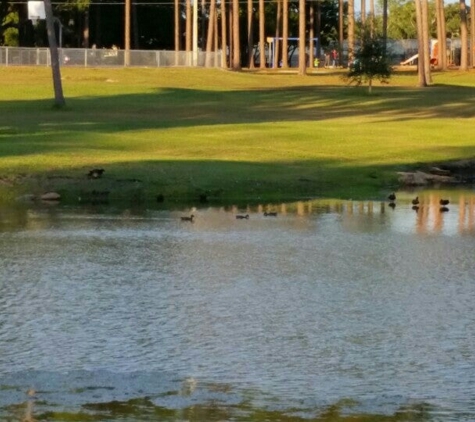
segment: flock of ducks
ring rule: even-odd
[[[449,210],[450,209],[446,206],[450,203],[449,199],[440,199],[439,204],[440,206],[439,211],[442,212],[448,212]],[[389,206],[394,209],[396,206],[396,196],[394,192],[387,196],[389,202]],[[418,196],[417,196],[411,201],[412,205],[412,209],[417,212],[419,209],[420,201]]]
[[[181,221],[186,222],[194,222],[194,218],[195,218],[194,214],[189,215],[191,216],[183,216],[181,217]],[[234,217],[238,220],[248,220],[249,218],[249,214],[238,214]],[[264,217],[277,217],[279,213],[275,212],[265,212],[263,213]]]

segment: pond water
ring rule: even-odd
[[[392,209],[384,202],[345,202],[317,201],[250,207],[246,209],[212,207],[177,211],[155,210],[108,212],[52,207],[0,209],[0,420],[154,421],[161,420],[219,421],[232,420],[333,421],[360,420],[475,421],[475,194],[452,192],[448,212],[440,212],[438,192],[422,194],[418,211],[413,210],[409,193]],[[181,221],[180,216],[195,214],[194,223]],[[263,211],[278,211],[277,217],[264,217]],[[236,220],[236,213],[249,214],[249,219]]]

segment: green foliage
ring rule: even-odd
[[[348,73],[346,77],[350,82],[359,85],[368,82],[369,86],[369,91],[371,92],[372,81],[376,78],[382,82],[387,82],[391,75],[392,69],[384,40],[380,37],[376,35],[372,35],[369,30],[364,30],[362,36],[360,45],[355,51],[353,55],[354,61],[350,64]]]

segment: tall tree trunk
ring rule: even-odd
[[[424,49],[423,28],[422,11],[421,0],[415,0],[416,12],[417,29],[418,47],[418,87],[427,87],[426,75],[424,67],[425,60],[424,59]]]
[[[125,31],[124,50],[125,48],[124,55],[124,66],[129,66],[130,64],[130,43],[131,13],[131,0],[125,0]]]
[[[210,0],[209,18],[208,23],[208,29],[206,47],[206,52],[205,67],[211,67],[212,60],[212,54],[214,39],[214,34],[216,14],[216,0]]]
[[[460,70],[464,71],[468,70],[468,44],[467,21],[467,13],[465,0],[459,0],[460,10],[460,19],[461,51],[461,55]]]
[[[321,21],[322,13],[321,2],[319,1],[317,2],[316,3],[316,37],[318,38],[317,42],[316,55],[318,60],[320,60],[322,55],[321,44],[321,25],[322,19]],[[340,59],[341,57],[341,51],[340,53]]]
[[[214,40],[213,44],[214,58],[214,65],[215,67],[219,67],[218,53],[219,47],[219,38],[218,11],[217,6],[215,3],[215,9],[214,30]]]
[[[62,108],[66,105],[63,93],[60,68],[59,56],[54,25],[54,21],[51,0],[44,0],[44,5],[45,9],[47,33],[49,45],[51,59],[52,75],[55,99],[54,102],[55,107]]]
[[[221,66],[223,69],[228,67],[227,62],[227,19],[226,2],[225,0],[221,0]]]
[[[185,41],[186,61],[186,65],[189,66],[191,65],[191,61],[192,41],[192,19],[191,4],[191,0],[186,0],[185,7],[186,24],[185,29]]]
[[[265,7],[264,0],[259,0],[259,53],[260,61],[259,59],[261,69],[266,69],[266,63],[265,40]]]
[[[233,44],[233,48],[232,69],[236,71],[241,70],[241,56],[240,45],[239,10],[239,0],[232,0],[232,24]]]
[[[275,38],[274,47],[274,51],[272,59],[273,61],[273,68],[278,68],[279,64],[280,48],[281,43],[279,39],[280,37],[280,30],[282,23],[282,0],[277,0],[277,4],[276,25]]]
[[[282,58],[282,66],[284,69],[289,67],[288,55],[288,51],[289,23],[289,0],[283,0],[283,27]]]
[[[470,14],[470,20],[471,24],[470,35],[470,47],[471,45],[470,54],[470,59],[471,67],[475,67],[475,5],[473,0],[471,1]]]
[[[315,35],[315,12],[313,2],[309,2],[309,16],[308,20],[309,24],[309,41],[308,45],[309,53],[309,57],[308,66],[313,69],[314,65],[315,45],[314,41]]]
[[[444,4],[444,0],[435,0],[437,26],[438,58],[437,56],[438,64],[438,68],[442,70],[447,70],[447,53],[446,32],[445,17]]]
[[[361,22],[364,27],[366,20],[366,0],[361,0]]]
[[[423,27],[423,37],[424,59],[424,66],[425,78],[427,85],[432,83],[431,69],[430,58],[430,38],[429,33],[428,10],[428,0],[421,0],[422,23]]]
[[[355,27],[354,4],[354,0],[348,0],[348,59],[350,63],[353,59],[355,44],[354,45],[355,35]]]
[[[338,28],[338,33],[339,41],[338,52],[341,66],[343,63],[343,54],[344,32],[344,0],[339,0],[339,6],[338,17],[339,21]]]
[[[383,9],[382,30],[382,35],[384,46],[383,54],[386,54],[387,44],[387,40],[388,20],[388,0],[383,0]]]
[[[306,4],[305,0],[299,0],[299,60],[299,75],[305,76],[306,72],[307,61],[306,56]]]
[[[174,0],[174,35],[175,57],[175,65],[176,67],[179,63],[179,59],[180,41],[180,32],[179,3],[180,5],[179,0]]]
[[[254,50],[253,27],[254,14],[253,7],[253,0],[247,0],[247,27],[248,31],[247,35],[248,45],[248,66],[251,70],[255,67],[254,60]]]

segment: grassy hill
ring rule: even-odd
[[[416,87],[417,75],[412,72],[397,73],[388,85],[375,87],[373,95],[369,96],[366,88],[348,87],[341,77],[341,72],[319,71],[302,78],[293,73],[263,72],[236,73],[214,69],[100,69],[62,68],[63,87],[67,103],[67,110],[53,110],[51,72],[48,68],[2,67],[0,71],[2,86],[0,98],[0,192],[5,201],[21,194],[58,190],[68,202],[93,192],[109,191],[111,200],[155,201],[162,194],[166,201],[181,202],[192,201],[202,195],[215,202],[278,200],[283,201],[319,197],[365,199],[384,197],[396,184],[396,171],[426,163],[465,158],[475,156],[475,137],[472,133],[475,121],[475,72],[434,73],[435,86],[422,89]],[[87,173],[94,168],[105,168],[103,176],[97,179],[88,178]]]

